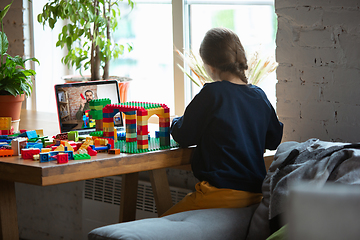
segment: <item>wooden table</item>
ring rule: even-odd
[[[19,182],[41,186],[46,186],[77,181],[95,178],[118,175],[122,175],[122,184],[119,222],[135,220],[138,177],[138,173],[142,171],[149,171],[151,184],[153,189],[155,201],[159,216],[172,206],[170,191],[165,168],[188,165],[192,152],[192,148],[182,149],[163,150],[139,154],[130,154],[110,155],[106,153],[101,153],[89,160],[70,161],[66,164],[58,164],[54,161],[46,163],[41,163],[29,160],[24,160],[17,156],[0,158],[0,239],[6,240],[19,239],[17,216],[15,188],[15,182]],[[39,113],[31,111],[23,111],[20,124],[20,129],[44,129],[45,134],[49,131],[51,136],[57,133],[57,124],[56,115],[45,113]]]
[[[165,169],[171,167],[188,169],[189,163],[193,148],[181,149],[163,150],[139,154],[130,154],[110,155],[106,153],[101,153],[89,160],[70,161],[68,164],[58,164],[54,161],[46,163],[41,163],[29,160],[24,160],[19,157],[12,157],[0,158],[0,240],[19,240],[19,234],[17,216],[15,186],[15,182],[19,182],[41,186],[46,186],[108,176],[122,175],[122,181],[120,211],[119,222],[135,220],[138,177],[138,173],[142,171],[149,171],[156,205],[159,216],[172,206],[172,203],[169,186]],[[56,114],[35,112],[23,110],[21,115],[20,128],[29,130],[38,129],[44,129],[44,133],[50,136],[56,135],[58,132],[57,118]],[[265,154],[265,162],[267,170],[273,159],[272,152]]]

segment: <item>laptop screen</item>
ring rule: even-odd
[[[78,131],[80,134],[95,131],[95,119],[93,119],[89,113],[90,110],[89,103],[92,99],[98,99],[109,98],[112,104],[120,103],[120,98],[117,80],[108,80],[106,81],[94,81],[70,83],[55,85],[55,93],[56,97],[58,118],[59,120],[60,132]],[[114,121],[115,127],[123,127],[123,123],[122,114],[119,113],[114,116]]]

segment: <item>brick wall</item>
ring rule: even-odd
[[[285,125],[283,141],[293,140],[298,141],[304,141],[313,137],[323,140],[352,142],[360,140],[360,13],[360,1],[356,0],[333,1],[329,0],[319,0],[315,1],[307,0],[275,0],[275,6],[278,17],[278,29],[276,42],[277,46],[276,57],[279,64],[277,71],[278,82],[276,87],[277,103],[277,112],[280,119]]]
[[[14,0],[12,4],[3,21],[4,32],[5,32],[8,38],[9,43],[8,54],[12,56],[20,55],[18,56],[24,56],[24,45],[23,22],[23,9],[22,0]],[[0,10],[4,9],[4,7],[12,2],[12,0],[0,0]]]
[[[81,86],[83,87],[65,89],[63,90],[67,90],[69,98],[70,108],[70,119],[72,120],[76,120],[76,113],[78,110],[80,105],[81,99],[80,93],[82,93],[84,96],[85,98],[85,93],[83,93],[87,90],[92,90],[95,96],[94,100],[95,99],[97,99],[97,86]]]

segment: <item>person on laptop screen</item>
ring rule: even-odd
[[[78,120],[82,120],[86,110],[90,110],[89,103],[90,101],[94,99],[94,94],[92,90],[86,90],[84,94],[85,94],[85,98],[81,93],[81,96],[80,105],[78,110],[76,114],[76,119]]]

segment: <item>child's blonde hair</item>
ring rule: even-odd
[[[203,62],[224,72],[230,72],[238,76],[243,82],[248,83],[247,78],[245,74],[245,70],[248,69],[247,61],[244,49],[241,43],[239,38],[232,30],[225,28],[213,28],[208,31],[205,36],[201,44],[200,49],[200,55],[203,61]]]

